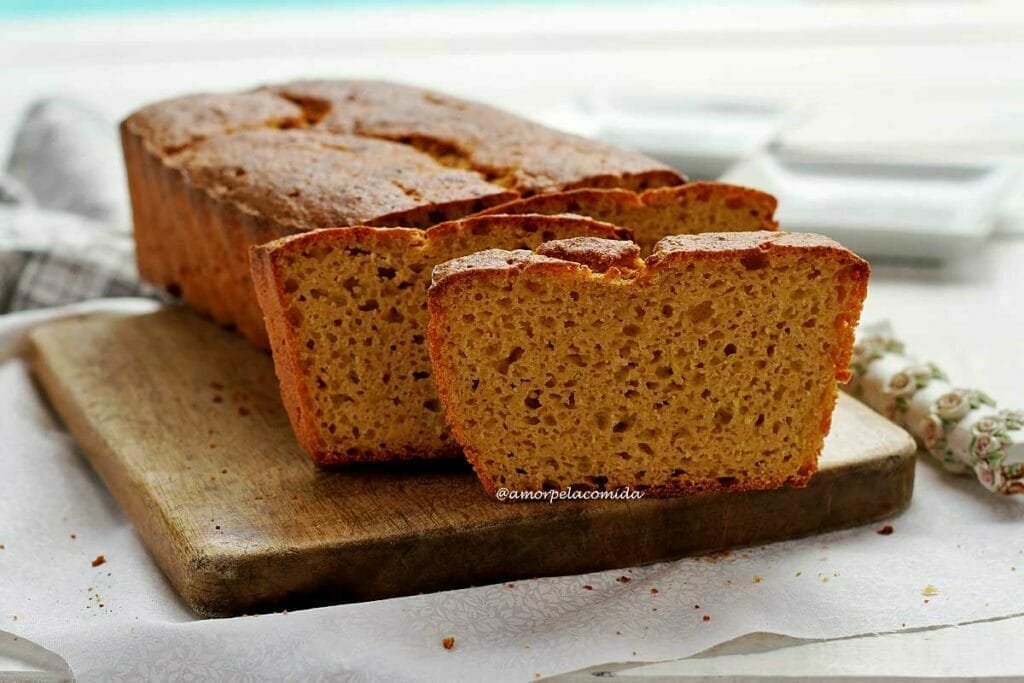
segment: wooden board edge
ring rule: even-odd
[[[602,504],[572,518],[559,517],[548,521],[518,520],[453,533],[443,543],[464,545],[469,562],[457,569],[438,561],[439,541],[433,534],[410,535],[376,547],[342,544],[317,557],[303,561],[288,552],[243,556],[211,543],[198,547],[186,545],[154,503],[116,462],[113,453],[85,415],[85,406],[72,395],[67,380],[75,368],[53,366],[45,350],[56,346],[56,328],[70,321],[66,319],[41,325],[29,333],[29,359],[34,373],[59,415],[101,478],[132,520],[149,551],[185,602],[201,616],[234,616],[240,613],[384,598],[542,576],[555,576],[616,569],[809,535],[870,523],[897,513],[910,503],[913,487],[916,446],[910,436],[890,422],[892,436],[904,439],[900,450],[865,467],[863,463],[830,468],[804,489],[782,489],[731,495],[756,497],[767,508],[784,497],[795,497],[794,504],[823,510],[800,529],[787,528],[785,520],[768,520],[744,535],[725,535],[714,542],[679,533],[679,525],[691,524],[692,499],[649,500],[630,505],[626,526],[620,509]],[[851,492],[828,490],[854,470],[867,497],[851,508]],[[410,563],[425,570],[412,580],[397,586],[393,579],[403,573],[399,568]],[[850,407],[873,419],[885,420],[851,397]],[[636,551],[626,556],[613,554],[607,548],[636,545]],[[734,498],[722,498],[710,513],[726,511]],[[580,539],[588,537],[603,541],[581,546]],[[264,586],[257,595],[249,592],[254,584]],[[451,575],[460,573],[464,579],[454,584]]]
[[[916,457],[912,451],[888,456],[869,467],[855,467],[853,473],[836,468],[802,489],[779,489],[731,494],[755,498],[770,510],[775,502],[790,510],[809,507],[821,509],[821,515],[808,517],[801,526],[793,526],[793,519],[768,519],[751,531],[737,523],[712,542],[689,532],[703,521],[727,514],[731,500],[722,496],[696,520],[691,515],[694,499],[680,498],[619,504],[631,506],[626,525],[621,512],[604,505],[596,512],[547,520],[515,521],[456,532],[443,541],[448,545],[458,545],[462,556],[474,559],[456,570],[438,559],[439,541],[427,534],[394,539],[391,543],[340,547],[317,559],[320,566],[310,573],[330,576],[330,582],[309,584],[298,579],[289,587],[280,577],[301,575],[304,563],[298,558],[281,553],[255,556],[225,556],[204,567],[202,587],[190,604],[203,616],[223,617],[291,608],[382,599],[547,576],[565,576],[638,566],[793,539],[870,524],[902,512],[912,500]],[[243,598],[236,580],[244,575],[251,585],[275,585],[280,593],[253,600]],[[388,577],[409,575],[400,568],[412,564],[420,568],[415,579],[396,584]],[[621,554],[610,550],[635,546],[633,554]],[[860,480],[856,486],[849,486],[851,476]],[[454,583],[450,575],[459,574],[461,581]]]
[[[171,547],[174,538],[182,544],[186,543],[162,514],[156,501],[150,496],[138,493],[145,488],[132,485],[127,478],[129,474],[122,467],[117,466],[112,452],[100,433],[93,428],[82,407],[72,396],[70,390],[61,379],[62,373],[50,363],[46,349],[50,332],[66,323],[74,323],[96,316],[82,315],[41,324],[28,332],[27,356],[32,374],[43,389],[42,393],[74,439],[77,447],[85,456],[134,526],[151,556],[186,603],[200,615],[209,614],[208,605],[220,590],[216,587],[210,592],[211,586],[193,582],[188,579],[207,563],[200,549],[191,549],[183,554]]]

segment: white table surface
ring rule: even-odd
[[[968,6],[960,3],[775,6],[735,16],[717,8],[611,10],[601,7],[585,15],[555,9],[546,14],[507,12],[498,18],[473,12],[406,10],[364,14],[318,12],[316,16],[296,14],[267,21],[256,15],[203,20],[96,22],[0,26],[0,151],[22,108],[36,97],[56,94],[79,97],[116,118],[148,99],[196,89],[234,88],[242,84],[316,75],[378,76],[423,83],[539,115],[596,82],[709,95],[769,97],[792,104],[815,104],[815,115],[784,140],[792,147],[895,150],[946,158],[1024,158],[1024,14],[1019,3],[983,2]],[[946,268],[919,269],[875,263],[864,320],[890,319],[912,353],[941,365],[955,381],[983,388],[1003,404],[1024,407],[1024,240],[1002,239]],[[1023,672],[1024,617],[943,629],[867,636],[839,641],[809,642],[764,634],[746,637],[685,660],[640,666],[611,664],[564,676],[564,680],[590,680],[598,673],[642,680],[667,676],[748,677],[999,677]],[[0,671],[59,671],[40,653],[0,661]]]

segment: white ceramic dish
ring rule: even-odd
[[[596,92],[578,100],[575,105],[577,115],[590,135],[618,145],[638,150],[683,171],[692,179],[715,179],[740,160],[748,158],[774,142],[782,130],[798,119],[795,111],[774,103],[751,100],[703,99],[670,95]]]
[[[862,255],[928,260],[946,260],[966,255],[983,244],[995,228],[999,205],[1017,172],[1010,164],[966,165],[901,162],[883,162],[851,158],[803,156],[762,153],[733,167],[721,179],[754,187],[773,193],[780,201],[776,215],[782,229],[822,233],[831,236]]]

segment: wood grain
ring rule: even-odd
[[[733,494],[709,494],[665,500],[500,504],[487,497],[467,466],[460,462],[364,466],[330,472],[317,470],[296,445],[278,395],[271,359],[238,337],[183,310],[171,309],[143,316],[92,316],[49,323],[32,332],[33,368],[49,398],[173,585],[199,614],[211,616],[381,598],[528,577],[574,573],[630,566],[744,545],[774,541],[872,521],[897,512],[909,503],[913,484],[915,446],[907,434],[849,397],[841,395],[818,474],[807,488]]]

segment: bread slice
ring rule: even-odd
[[[632,228],[643,255],[649,253],[660,239],[669,235],[743,231],[775,230],[779,227],[773,216],[778,202],[772,195],[746,187],[716,182],[695,182],[686,185],[659,188],[638,192],[622,189],[577,189],[517,199],[490,208],[480,213],[516,214],[521,213],[546,214],[576,214],[591,217],[601,221]]]
[[[585,218],[520,215],[479,217],[441,224],[428,229],[357,227],[322,230],[280,240],[252,249],[252,271],[260,304],[264,310],[283,400],[300,445],[321,465],[366,461],[453,456],[460,452],[446,425],[437,394],[425,338],[427,322],[426,294],[434,264],[497,245],[508,248],[534,247],[547,240],[580,235],[629,240],[629,231]]]
[[[183,297],[187,304],[220,323],[233,326],[261,347],[270,345],[247,267],[250,246],[309,230],[354,225],[425,227],[465,216],[521,196],[571,187],[622,187],[642,189],[682,183],[684,179],[669,167],[636,153],[555,131],[493,108],[414,87],[370,81],[321,81],[289,83],[236,93],[190,95],[152,104],[132,114],[120,125],[133,211],[138,265],[143,278]]]
[[[754,232],[667,237],[644,262],[636,245],[599,240],[573,240],[543,244],[536,252],[488,250],[435,267],[429,298],[429,341],[435,376],[452,430],[488,491],[632,487],[660,496],[707,490],[746,490],[805,484],[815,470],[836,398],[836,381],[846,381],[853,339],[869,275],[867,263],[835,242],[819,235]]]

